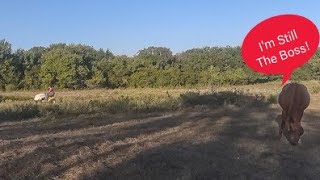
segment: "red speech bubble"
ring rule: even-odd
[[[282,86],[287,80],[289,80],[293,71],[308,61],[313,56],[317,49],[319,44],[319,32],[315,24],[311,21],[304,17],[296,15],[287,14],[272,17],[263,21],[254,27],[246,36],[242,45],[241,52],[243,58],[245,62],[251,69],[264,74],[283,74]]]

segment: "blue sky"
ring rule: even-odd
[[[139,50],[149,46],[164,46],[169,48],[175,53],[183,51],[191,48],[209,46],[224,46],[229,45],[234,46],[241,45],[244,38],[251,28],[261,21],[272,16],[289,13],[302,15],[310,19],[319,27],[320,14],[319,10],[320,0],[243,0],[189,0],[50,0],[2,0],[0,4],[0,39],[5,39],[12,43],[14,49],[21,48],[27,49],[36,46],[47,46],[52,43],[64,42],[69,43],[83,43],[98,48],[109,49],[116,54],[122,54],[133,55]]]

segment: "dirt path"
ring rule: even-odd
[[[280,112],[277,106],[271,107],[264,106],[258,107],[228,107],[215,109],[203,107],[190,108],[175,112],[163,114],[158,113],[143,115],[101,115],[81,116],[74,118],[50,119],[35,119],[27,121],[0,123],[0,179],[24,178],[75,179],[184,179],[318,179],[320,175],[320,112],[315,108],[320,105],[319,101],[313,100],[303,119],[303,124],[305,131],[300,144],[295,147],[288,144],[284,138],[280,140],[277,137],[278,126],[274,119]]]

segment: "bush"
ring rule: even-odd
[[[183,94],[180,95],[182,105],[185,106],[206,105],[215,107],[225,105],[234,105],[238,106],[247,105],[268,104],[269,103],[265,101],[265,97],[261,95],[245,95],[244,93],[240,91],[235,90],[233,91],[228,91],[216,92],[201,94],[197,92],[190,92]]]

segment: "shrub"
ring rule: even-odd
[[[238,105],[236,106],[259,104],[266,104],[264,95],[245,95],[243,92],[236,90],[233,91],[227,91],[217,92],[207,93],[201,94],[197,92],[190,92],[183,94],[180,95],[182,105],[185,106],[205,105],[209,106],[213,106],[215,107],[225,105]]]

